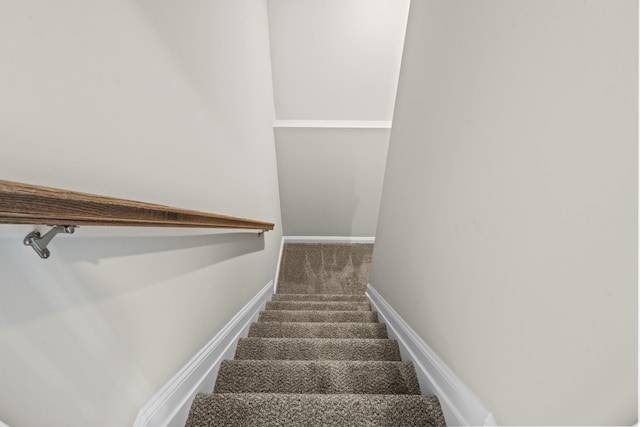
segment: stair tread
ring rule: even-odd
[[[446,427],[445,421],[436,396],[425,397],[414,395],[322,394],[235,393],[221,393],[205,394],[199,393],[194,399],[186,427],[207,426],[244,426],[249,425],[272,426],[332,426],[336,425],[349,426],[393,426],[398,427],[421,426]]]
[[[283,245],[277,290],[258,317],[258,321],[250,325],[248,337],[237,340],[235,359],[223,361],[218,370],[214,394],[196,394],[185,427],[240,426],[419,426],[446,427],[445,419],[436,396],[422,397],[415,369],[411,362],[402,362],[397,341],[388,339],[387,326],[378,322],[378,314],[365,293],[370,270],[373,245],[321,243],[287,243]]]
[[[300,283],[284,283],[278,285],[277,294],[340,294],[363,295],[367,285],[358,285],[354,286],[353,284],[346,285],[334,282],[332,283],[322,283],[318,284]]]
[[[298,311],[311,310],[334,311],[371,311],[370,303],[366,302],[336,301],[270,301],[266,303],[266,310],[294,310]]]
[[[412,364],[408,362],[382,361],[349,361],[323,360],[319,361],[279,360],[224,360],[221,365],[214,390],[218,393],[258,392],[263,393],[302,393],[309,394],[316,393],[384,394],[421,394],[415,370]]]
[[[303,322],[378,322],[377,312],[371,311],[328,311],[306,310],[263,310],[259,316],[259,321]]]
[[[324,338],[240,338],[236,350],[235,359],[247,359],[260,360],[269,359],[292,360],[380,360],[401,361],[397,341],[388,339],[346,339]]]
[[[338,322],[334,323],[322,322],[270,322],[263,321],[252,323],[249,330],[248,337],[281,338],[388,338],[387,330],[385,324],[370,322]]]
[[[365,294],[289,294],[275,293],[272,297],[272,301],[345,301],[366,302],[370,302]]]

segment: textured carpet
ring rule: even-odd
[[[338,311],[371,311],[370,303],[365,302],[338,302],[332,301],[328,302],[316,301],[271,301],[266,303],[266,310],[315,310]]]
[[[422,397],[415,370],[411,362],[402,362],[397,342],[388,338],[386,326],[380,323],[364,293],[368,279],[373,245],[355,244],[285,244],[276,294],[250,327],[248,337],[238,341],[234,360],[226,360],[221,364],[213,393],[195,395],[186,427],[241,426],[447,426],[436,396]]]
[[[272,301],[312,301],[321,302],[332,301],[339,302],[343,301],[364,302],[368,302],[366,295],[350,294],[290,294],[278,293],[273,295]]]
[[[436,397],[396,395],[339,394],[327,395],[260,393],[215,393],[213,394],[198,394],[195,398],[187,425],[192,426],[288,426],[340,426],[361,427],[382,426],[386,427],[445,426],[445,421]]]
[[[317,311],[307,310],[303,311],[283,310],[265,310],[259,314],[259,321],[286,322],[378,322],[377,312],[367,311],[369,312],[357,311]]]
[[[317,322],[270,322],[262,321],[254,323],[250,326],[249,336],[253,337],[272,338],[378,338],[388,338],[386,325],[372,322],[366,323],[349,323],[345,322],[341,323]]]
[[[251,360],[263,360],[267,359],[276,360],[379,360],[397,361],[401,360],[398,346],[396,341],[387,339],[358,339],[326,338],[244,338],[239,340],[234,359]]]
[[[368,282],[373,249],[373,244],[323,244],[287,243],[284,245],[280,273],[278,279],[278,293],[285,294],[354,294],[363,295]]]
[[[360,361],[316,360],[311,361],[291,360],[228,360],[223,362],[219,371],[214,392],[219,393],[240,393],[249,389],[253,392],[276,393],[338,394],[421,394],[413,364],[402,362]]]

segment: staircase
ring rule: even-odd
[[[402,362],[397,342],[389,339],[385,325],[378,323],[377,315],[364,294],[370,261],[371,245],[286,244],[284,251],[278,289],[256,322],[251,325],[248,338],[239,339],[234,360],[225,360],[221,365],[213,393],[197,395],[193,402],[186,427],[207,426],[429,426],[440,427],[446,425],[437,397],[422,397],[415,370],[411,362]]]

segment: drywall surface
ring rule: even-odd
[[[0,225],[0,418],[11,426],[131,426],[140,408],[248,301],[274,277],[281,232],[273,127],[274,114],[266,2],[247,1],[88,1],[66,0],[54,3],[36,0],[0,3],[0,168],[2,179],[31,183],[275,222],[276,230],[259,239],[256,233],[197,230],[80,227],[73,236],[57,236],[50,245],[52,256],[45,262],[21,242],[30,226]]]
[[[384,298],[492,410],[499,425],[631,425],[637,421],[637,260],[637,116],[638,4],[632,1],[456,1],[413,1],[411,5],[374,252],[371,282]]]
[[[302,127],[275,128],[281,203],[285,235],[374,236],[376,227],[390,129],[377,128],[381,123],[392,119],[409,4],[409,0],[267,0],[276,118]],[[360,128],[346,128],[341,126],[356,126]]]
[[[282,215],[284,234],[292,236],[375,236],[390,129],[350,129],[280,128],[275,130]]]
[[[409,0],[268,0],[276,113],[278,119],[354,120],[391,120],[402,52]]]

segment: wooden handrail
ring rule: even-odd
[[[85,225],[114,226],[178,227],[252,229],[264,231],[273,229],[275,224],[260,221],[159,205],[39,186],[0,180],[0,223],[8,224]]]

